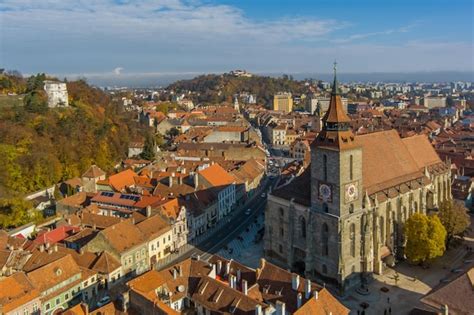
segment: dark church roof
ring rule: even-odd
[[[311,206],[311,172],[309,166],[301,175],[297,177],[288,184],[277,189],[272,192],[271,194],[278,197],[289,200],[294,199],[295,203],[297,203],[306,206]]]

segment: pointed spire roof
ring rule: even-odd
[[[341,98],[339,94],[338,83],[336,73],[337,67],[336,69],[337,64],[335,61],[334,66],[334,78],[331,96],[330,103],[327,111],[323,119],[324,125],[326,128],[327,123],[347,123],[351,121],[351,120],[344,111]]]
[[[340,95],[339,94],[337,77],[336,76],[336,67],[337,63],[335,61],[334,66],[334,79],[330,101],[328,109],[322,120],[323,122],[323,126],[322,130],[312,145],[322,147],[331,147],[339,149],[349,148],[354,146],[354,135],[350,127],[351,118],[345,113]]]

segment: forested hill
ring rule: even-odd
[[[229,74],[218,75],[214,74],[209,75],[202,75],[192,79],[178,81],[168,86],[168,88],[178,92],[192,91],[197,93],[192,96],[193,101],[207,103],[216,103],[226,101],[231,102],[235,93],[246,92],[256,95],[258,103],[270,106],[274,95],[278,92],[291,92],[295,94],[305,93],[306,89],[303,82],[293,80],[291,77],[285,76],[278,78],[263,76],[239,77]]]
[[[0,111],[0,155],[2,159],[0,166],[0,198],[10,198],[47,187],[67,179],[79,176],[92,164],[96,164],[105,170],[111,170],[116,163],[126,155],[129,141],[137,136],[138,130],[130,114],[123,112],[119,103],[112,100],[109,95],[98,89],[90,86],[84,81],[67,82],[70,106],[66,108],[48,108],[46,95],[43,89],[43,82],[47,77],[41,74],[25,79],[15,74],[1,74],[0,79],[0,91],[2,99]],[[22,102],[9,102],[6,93],[23,93]]]

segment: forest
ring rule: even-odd
[[[129,141],[139,136],[140,131],[130,112],[124,112],[119,102],[115,102],[110,96],[99,89],[89,85],[83,80],[67,82],[67,86],[70,106],[66,108],[48,108],[46,95],[43,89],[43,80],[56,80],[43,74],[32,76],[27,79],[16,73],[2,73],[0,77],[0,94],[23,94],[23,104],[3,105],[0,112],[0,154],[3,158],[0,168],[0,226],[16,225],[28,219],[24,213],[28,206],[18,201],[26,194],[58,183],[64,180],[79,176],[93,163],[110,172],[118,162],[126,156]]]

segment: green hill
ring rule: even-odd
[[[9,104],[7,99],[3,100],[4,105],[0,113],[0,154],[3,158],[0,168],[0,197],[9,197],[13,195],[20,195],[52,185],[66,179],[78,176],[92,164],[96,164],[105,170],[111,170],[116,163],[126,155],[129,139],[136,137],[139,131],[130,114],[122,111],[119,103],[112,100],[109,95],[98,89],[90,86],[84,81],[67,82],[70,107],[58,109],[48,109],[42,83],[46,76],[41,74],[22,81],[24,94],[22,107],[17,103]]]
[[[191,96],[194,101],[200,103],[210,103],[231,102],[235,93],[246,92],[257,95],[257,103],[270,106],[272,102],[274,94],[285,91],[295,94],[305,93],[307,90],[303,82],[294,80],[290,77],[285,76],[278,78],[263,76],[239,77],[229,74],[217,75],[212,74],[208,75],[202,75],[192,79],[178,81],[168,86],[168,88],[178,92],[192,91],[196,93]]]

